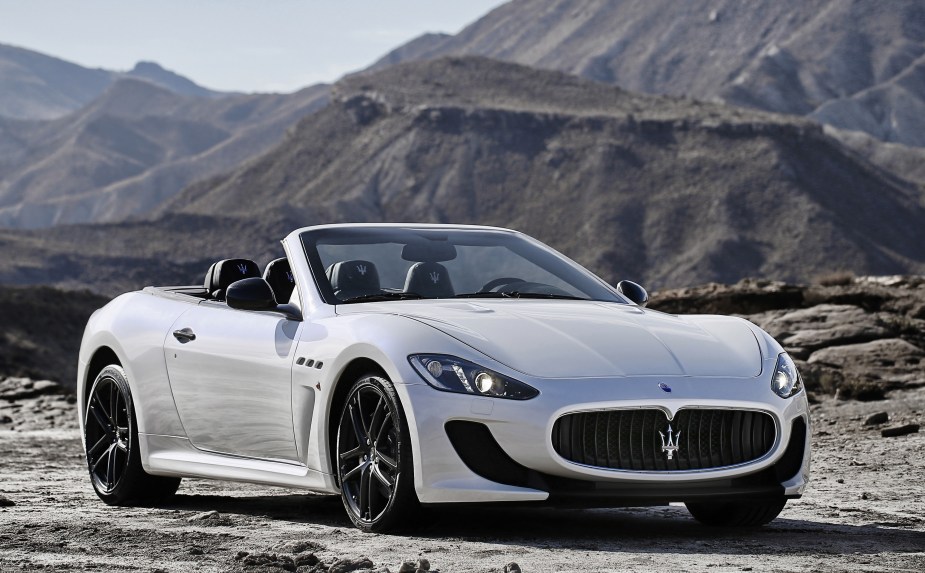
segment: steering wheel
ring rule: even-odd
[[[497,287],[509,284],[521,282],[527,282],[522,279],[513,277],[502,277],[500,278],[494,279],[483,285],[479,292],[490,292]]]

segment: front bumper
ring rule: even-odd
[[[647,377],[612,379],[591,378],[570,380],[520,379],[541,391],[539,397],[524,401],[484,398],[438,391],[424,384],[399,385],[412,435],[416,490],[421,503],[509,502],[542,501],[563,505],[612,506],[659,505],[671,502],[800,497],[808,481],[810,456],[808,406],[804,394],[781,400],[771,390],[767,372],[758,378],[738,379],[725,378]],[[655,407],[673,416],[683,408],[743,409],[764,411],[775,419],[777,438],[769,453],[755,461],[731,467],[690,471],[627,471],[581,465],[564,459],[555,450],[551,439],[554,422],[565,414],[584,411]],[[659,387],[660,381],[672,387],[669,395]]]

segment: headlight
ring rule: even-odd
[[[787,353],[781,353],[778,358],[771,384],[772,390],[778,395],[783,398],[788,398],[796,394],[802,389],[803,385],[801,377],[793,361]]]
[[[538,390],[524,383],[468,361],[451,356],[422,354],[409,356],[410,363],[428,384],[438,390],[475,395],[522,400],[533,398],[539,394]]]

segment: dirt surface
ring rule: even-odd
[[[925,388],[892,392],[885,401],[863,402],[828,399],[813,406],[813,480],[804,498],[790,502],[781,517],[765,528],[750,531],[710,529],[697,525],[682,506],[595,510],[518,509],[486,508],[445,511],[410,536],[363,534],[351,527],[337,497],[243,484],[186,479],[173,501],[161,507],[110,508],[97,499],[89,484],[73,412],[63,397],[38,396],[0,403],[0,571],[34,570],[247,571],[348,571],[357,566],[397,572],[404,561],[428,560],[431,571],[502,571],[513,561],[524,571],[610,571],[633,570],[704,571],[925,571],[925,501],[921,483],[925,473],[925,432],[893,438],[881,438],[881,429],[925,420]],[[886,424],[865,425],[866,418],[881,411],[890,415]]]

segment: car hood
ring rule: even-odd
[[[624,304],[583,301],[512,300],[508,299],[471,302],[428,300],[378,304],[379,310],[401,315],[427,324],[455,338],[513,369],[535,377],[559,378],[625,376],[675,376],[754,377],[761,373],[761,352],[755,335],[746,321],[731,317],[704,315],[676,316]],[[421,348],[422,353],[433,349]]]

